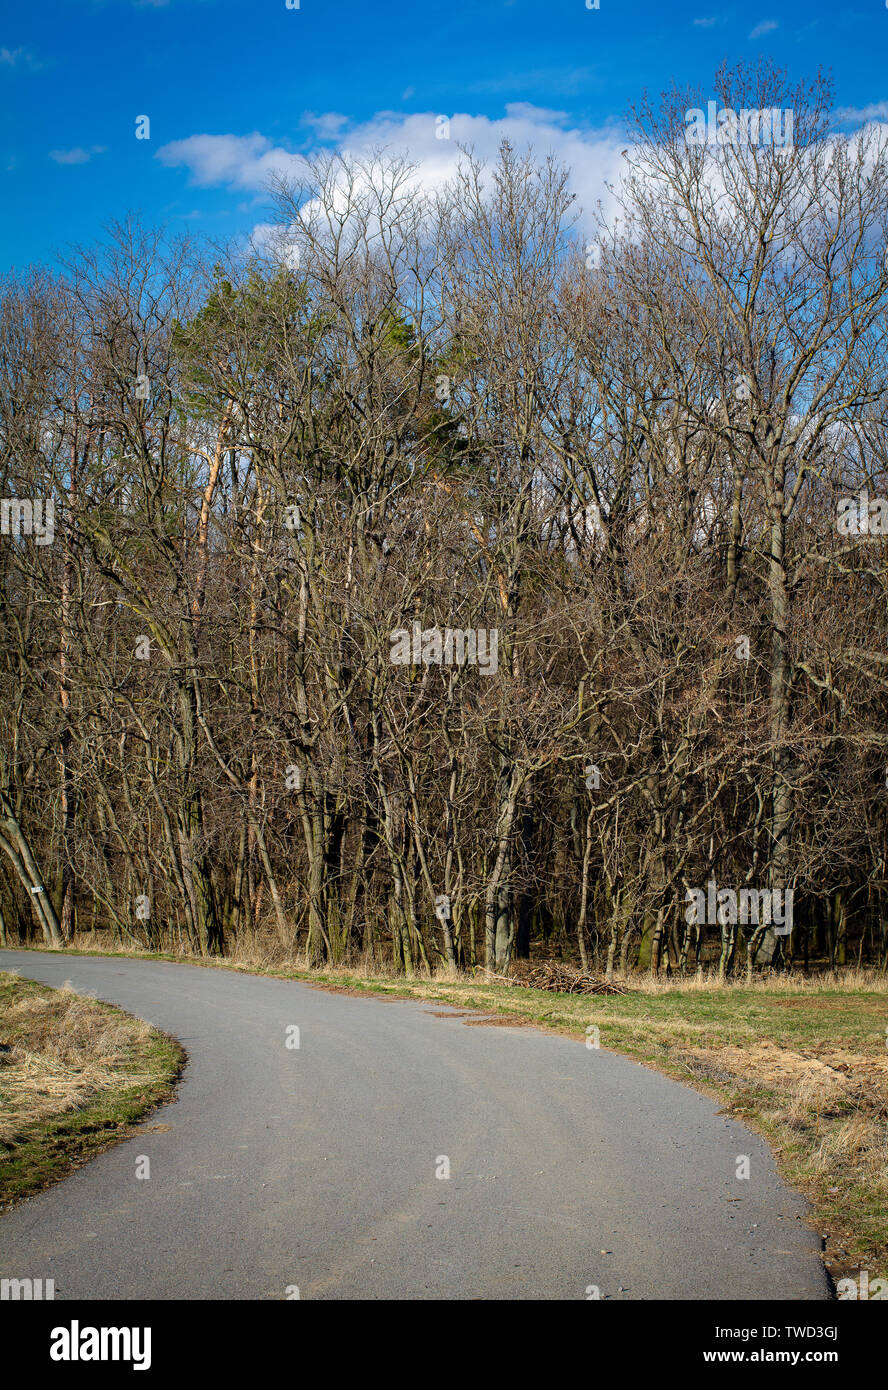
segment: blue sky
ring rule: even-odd
[[[641,0],[601,0],[597,12],[580,0],[304,0],[296,11],[283,0],[51,0],[14,6],[8,0],[0,24],[0,264],[5,268],[52,260],[72,243],[94,241],[109,221],[137,211],[149,222],[221,236],[247,235],[270,218],[263,182],[269,170],[321,146],[359,150],[380,142],[413,153],[432,181],[445,175],[457,141],[491,154],[504,134],[543,152],[553,148],[575,168],[577,193],[588,204],[618,167],[621,118],[629,101],[672,84],[699,83],[708,94],[718,63],[770,56],[796,80],[830,68],[839,105],[888,119],[888,10],[884,0],[866,0],[845,11],[828,4],[776,4],[769,0],[722,8],[706,0],[670,4]],[[451,117],[450,142],[436,139],[435,117]],[[150,116],[150,140],[135,139],[136,117]]]

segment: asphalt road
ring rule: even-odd
[[[96,1157],[61,1183],[0,1217],[0,1276],[55,1279],[56,1299],[286,1299],[297,1286],[301,1299],[585,1299],[593,1285],[604,1299],[825,1299],[829,1291],[803,1200],[780,1183],[767,1145],[743,1126],[718,1114],[715,1102],[618,1055],[527,1028],[472,1026],[436,1003],[351,997],[293,983],[180,964],[0,951],[0,968],[106,999],[178,1036],[190,1058],[175,1102],[152,1114],[133,1138]],[[735,1177],[738,1155],[750,1156],[750,1179]],[[136,1178],[138,1156],[150,1158],[150,1180]],[[286,1047],[290,1026],[299,1028],[299,1049]]]

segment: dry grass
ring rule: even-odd
[[[761,972],[749,983],[742,973],[722,983],[713,967],[683,976],[662,974],[655,978],[648,972],[633,972],[616,982],[644,995],[682,994],[739,989],[781,995],[864,991],[888,994],[888,972],[874,968],[850,966],[835,971],[822,967],[813,968],[806,977],[798,967],[793,973]],[[214,963],[230,967],[241,966],[252,970],[298,972],[313,970],[308,953],[281,942],[276,930],[264,928],[227,942],[225,956]],[[80,932],[73,936],[67,949],[91,954],[150,955],[209,963],[214,962],[172,945],[152,946],[147,938],[142,946],[107,945],[109,938],[103,933]],[[389,958],[367,953],[355,953],[342,962],[324,964],[324,973],[355,979],[404,981],[404,975],[395,969]],[[440,962],[428,974],[419,970],[410,983],[425,981],[464,983],[482,981],[489,973],[479,966],[475,972],[454,970]],[[514,962],[508,982],[520,985],[527,974],[542,970],[554,974],[562,971],[580,976],[588,974],[571,965],[549,960],[540,962]]]
[[[59,1176],[77,1157],[123,1136],[126,1127],[164,1096],[181,1063],[181,1048],[145,1023],[99,1001],[78,995],[67,985],[59,991],[0,971],[0,1202],[13,1201]]]
[[[0,1010],[0,1038],[12,1051],[0,1054],[0,1143],[10,1145],[28,1124],[84,1104],[101,1093],[121,1086],[145,1084],[152,1078],[147,1067],[133,1068],[132,1063],[150,1038],[151,1027],[139,1020],[107,1012],[66,985],[53,996],[30,991],[18,994]]]

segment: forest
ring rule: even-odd
[[[612,979],[631,972],[747,978],[758,972],[888,965],[888,540],[883,515],[888,494],[888,149],[877,125],[838,135],[825,76],[795,85],[769,65],[721,69],[712,88],[724,110],[791,112],[791,139],[688,140],[687,112],[706,109],[706,94],[672,90],[631,110],[616,217],[576,206],[567,169],[545,153],[504,145],[491,163],[464,149],[456,178],[429,191],[406,156],[323,154],[269,188],[275,231],[259,243],[222,245],[126,219],[58,265],[8,273],[0,290],[0,943],[88,944],[225,956],[249,940],[317,965],[364,961],[409,975],[479,968],[505,976],[523,959],[567,961]]]

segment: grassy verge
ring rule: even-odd
[[[74,993],[70,988],[55,989],[0,971],[0,1212],[49,1185],[96,1153],[128,1136],[131,1126],[170,1094],[185,1059],[178,1042],[114,1007]]]
[[[581,996],[511,985],[479,977],[406,979],[363,970],[309,970],[303,962],[287,962],[270,953],[211,960],[157,953],[130,952],[136,955],[297,979],[334,990],[439,1001],[583,1038],[590,1024],[599,1028],[600,1045],[652,1066],[720,1100],[722,1110],[743,1120],[768,1140],[784,1180],[807,1196],[814,1210],[813,1226],[825,1239],[824,1261],[834,1279],[867,1270],[871,1278],[888,1276],[888,981],[871,973],[850,971],[837,979],[767,978],[748,985],[721,986],[714,980],[654,983],[645,978],[629,979],[630,993],[617,996]]]

